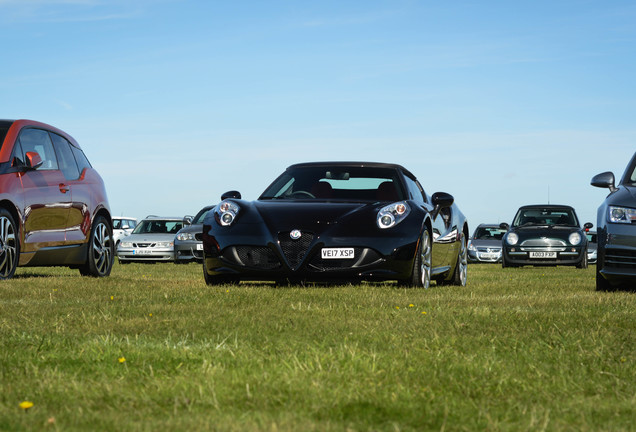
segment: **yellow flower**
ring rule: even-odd
[[[26,411],[27,410],[34,406],[33,402],[29,401],[24,401],[19,404],[19,407]]]
[[[110,296],[110,300],[114,300],[114,296]]]
[[[398,310],[401,308],[398,306],[394,307]]]
[[[149,317],[152,317],[153,314],[151,313],[149,313]]]
[[[119,357],[118,360],[119,363],[124,363],[126,361],[125,357],[121,356],[123,357]]]
[[[422,311],[421,314],[425,315],[428,313],[426,311]]]
[[[413,305],[412,303],[408,305],[409,308],[413,308],[414,307],[414,303]]]

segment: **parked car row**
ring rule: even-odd
[[[10,279],[18,266],[66,266],[78,269],[82,275],[101,277],[110,275],[115,254],[122,263],[134,261],[202,261],[206,284],[233,283],[241,280],[328,281],[394,280],[403,285],[426,287],[432,282],[466,285],[468,261],[501,262],[503,267],[530,265],[573,265],[583,269],[596,260],[596,287],[601,291],[636,282],[636,153],[630,161],[618,185],[612,172],[600,173],[591,180],[591,185],[609,189],[610,193],[598,211],[596,234],[591,223],[581,225],[572,206],[538,205],[520,207],[511,224],[479,225],[468,243],[468,224],[451,195],[440,191],[429,196],[414,175],[401,165],[363,162],[329,162],[292,164],[253,202],[244,201],[236,190],[222,195],[220,204],[202,209],[194,218],[149,216],[137,224],[136,218],[112,217],[103,181],[78,144],[69,134],[47,124],[29,120],[0,120],[0,279]]]

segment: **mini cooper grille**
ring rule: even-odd
[[[291,239],[289,232],[279,233],[279,243],[285,257],[290,267],[294,270],[299,266],[307,252],[313,240],[314,236],[312,233],[303,232],[300,238],[296,240]]]
[[[248,267],[269,270],[280,267],[280,263],[275,253],[270,249],[266,247],[250,246],[238,246],[233,248],[231,252],[238,264]]]
[[[541,238],[539,239],[531,239],[523,241],[519,246],[526,247],[562,247],[567,246],[566,242],[562,240],[558,239]]]
[[[310,261],[309,266],[311,270],[324,271],[341,270],[362,267],[366,265],[373,264],[381,259],[379,254],[372,249],[357,247],[354,250],[354,259],[322,259],[320,253],[317,253]]]
[[[636,269],[636,253],[631,251],[623,250],[610,249],[606,249],[605,254],[605,265],[609,267],[628,269]]]

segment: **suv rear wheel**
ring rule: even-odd
[[[17,226],[10,212],[5,209],[0,209],[0,279],[10,279],[14,274],[18,264],[20,249],[20,245]]]

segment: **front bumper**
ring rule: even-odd
[[[599,230],[598,246],[597,248],[599,273],[608,280],[615,281],[636,280],[636,226],[632,225],[612,224],[608,224],[605,230]]]
[[[175,261],[175,253],[173,248],[125,248],[119,247],[117,251],[117,256],[120,261],[131,261],[129,262],[137,261],[141,262],[164,261]]]
[[[203,245],[201,241],[175,241],[174,252],[175,250],[175,260],[179,262],[202,261],[203,259]]]
[[[471,262],[494,263],[501,262],[502,257],[502,253],[501,248],[497,249],[493,248],[483,248],[479,247],[475,250],[468,249],[468,260]]]
[[[507,264],[514,265],[552,266],[561,265],[579,265],[588,251],[580,246],[554,247],[516,247],[504,246],[503,249],[504,258]]]
[[[280,233],[270,241],[257,243],[251,238],[252,242],[247,244],[237,239],[221,239],[207,235],[203,238],[204,258],[204,266],[208,274],[235,276],[242,280],[283,280],[332,281],[367,280],[375,281],[407,279],[411,274],[418,238],[412,234],[407,237],[402,236],[396,231],[397,236],[367,237],[348,237],[326,238],[304,232],[300,240],[291,240],[287,232]],[[332,259],[322,258],[322,248],[353,248],[353,258],[345,259]]]

